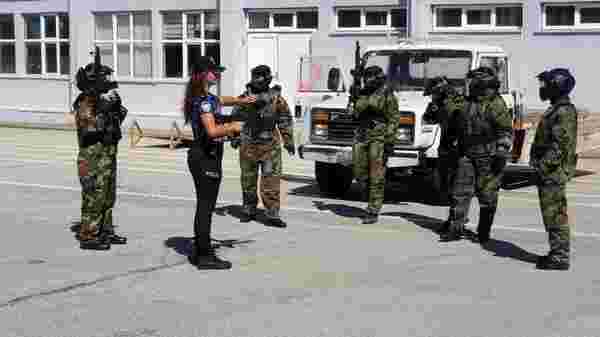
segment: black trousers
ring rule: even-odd
[[[212,214],[215,208],[222,177],[222,156],[215,156],[207,155],[203,149],[199,147],[191,147],[188,152],[188,166],[193,178],[195,187],[197,201],[194,222],[194,228],[195,244],[199,255],[204,255],[209,253],[210,249],[210,238],[212,218]]]

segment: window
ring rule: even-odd
[[[600,29],[600,3],[582,3],[580,4],[551,4],[544,5],[543,14],[543,29]]]
[[[362,8],[364,9],[348,8],[346,9],[342,8],[336,10],[336,28],[339,30],[373,30],[406,29],[407,27],[407,12],[405,8],[397,8],[393,9],[389,8]]]
[[[318,28],[318,11],[314,10],[287,10],[285,11],[251,11],[247,13],[247,27],[250,31],[273,30],[288,30],[292,29],[297,30],[301,29],[308,30],[314,30]]]
[[[180,78],[189,76],[191,63],[200,56],[211,56],[218,65],[220,62],[220,30],[218,14],[216,11],[201,11],[197,12],[167,12],[163,13],[163,32],[162,36],[163,64],[163,76],[167,78]]]
[[[25,26],[25,43],[26,65],[26,74],[32,74],[42,75],[55,74],[68,75],[70,71],[69,36],[69,23],[68,16],[63,14],[56,15],[28,15],[24,16]]]
[[[150,13],[144,12],[134,12],[130,13],[95,14],[95,45],[99,47],[102,63],[111,67],[115,72],[115,78],[124,77],[147,78],[152,77],[152,36],[151,17]]]
[[[16,73],[15,50],[15,34],[14,19],[13,15],[0,15],[0,73]]]
[[[434,7],[434,30],[488,30],[519,29],[522,27],[523,15],[521,6],[507,6],[489,6],[443,7]]]
[[[500,57],[484,56],[481,57],[480,66],[485,66],[494,69],[500,82],[500,86],[499,91],[502,94],[508,94],[508,70],[507,59],[504,57]]]

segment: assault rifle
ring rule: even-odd
[[[358,41],[356,41],[355,57],[355,64],[354,69],[351,70],[351,74],[353,77],[353,83],[350,88],[350,96],[348,110],[352,112],[354,116],[357,120],[359,116],[356,115],[354,111],[355,104],[360,94],[362,87],[362,79],[364,75],[364,63],[361,57],[360,52],[360,45]]]

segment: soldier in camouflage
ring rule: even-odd
[[[538,125],[531,149],[530,164],[538,172],[538,181],[537,186],[543,220],[549,239],[550,250],[548,254],[539,258],[537,264],[538,269],[568,270],[570,265],[570,226],[567,212],[566,183],[574,177],[577,163],[576,145],[577,135],[577,114],[575,106],[570,101],[569,94],[575,85],[575,80],[568,70],[563,68],[558,68],[548,71],[544,71],[537,76],[540,82],[540,90],[539,94],[542,101],[549,100],[551,105],[546,111]]]
[[[400,121],[398,104],[391,89],[385,85],[385,74],[379,66],[370,66],[364,70],[364,86],[356,103],[353,111],[355,118],[359,120],[359,126],[356,131],[353,148],[353,174],[363,190],[368,192],[368,205],[366,209],[366,214],[363,219],[363,223],[369,224],[377,222],[384,199],[386,164],[388,155],[393,152]]]
[[[121,100],[116,90],[117,83],[108,79],[113,70],[96,61],[79,70],[76,76],[78,88],[82,91],[74,103],[75,118],[78,137],[79,153],[77,157],[79,178],[82,188],[81,225],[78,235],[81,249],[109,250],[111,244],[125,244],[127,239],[115,233],[112,213],[116,200],[117,150],[118,143],[122,136],[120,127],[126,116],[127,110],[121,104]]]
[[[259,65],[251,70],[251,80],[244,95],[256,96],[256,102],[250,105],[237,107],[238,111],[233,113],[243,115],[245,120],[240,137],[239,157],[240,161],[243,208],[242,222],[247,222],[256,219],[258,199],[257,192],[258,188],[257,183],[259,166],[261,173],[261,182],[260,191],[267,219],[267,225],[282,228],[287,226],[280,216],[280,181],[282,173],[281,144],[281,138],[283,138],[283,146],[290,155],[295,155],[295,147],[293,135],[293,120],[287,102],[280,94],[280,87],[269,88],[272,79],[270,67],[263,65]]]
[[[498,92],[500,84],[494,70],[488,67],[481,67],[471,71],[467,75],[467,81],[468,92],[464,100],[456,100],[449,105],[450,113],[456,114],[459,156],[457,171],[452,192],[450,214],[450,227],[449,231],[441,235],[441,241],[449,241],[460,240],[465,232],[465,227],[472,197],[476,195],[479,201],[480,209],[479,221],[477,229],[477,239],[482,245],[489,241],[491,228],[497,207],[498,195],[503,172],[510,154],[510,150],[512,143],[512,117],[504,101]]]
[[[438,149],[438,155],[439,163],[438,167],[441,180],[441,184],[440,189],[442,193],[441,199],[448,199],[453,182],[457,167],[458,157],[458,152],[456,134],[456,123],[455,116],[450,115],[447,105],[461,98],[453,87],[449,83],[448,78],[442,76],[429,79],[424,91],[423,96],[431,96],[432,101],[428,105],[423,118],[426,122],[439,124],[441,129],[440,143]],[[447,232],[450,226],[450,219],[448,218],[443,224],[439,231],[441,233]],[[450,210],[449,214],[454,212]]]

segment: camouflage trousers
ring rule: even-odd
[[[384,151],[384,142],[377,140],[368,140],[365,142],[355,142],[353,146],[353,151],[352,155],[353,161],[353,174],[361,185],[362,188],[368,190],[368,203],[367,212],[373,214],[379,214],[384,201],[386,162]]]
[[[259,169],[260,167],[261,180],[260,193],[265,209],[266,216],[270,218],[279,218],[280,202],[280,181],[282,173],[281,144],[275,139],[272,144],[254,144],[242,143],[239,152],[241,175],[241,184],[243,196],[243,205],[244,211],[248,214],[255,214],[258,201],[257,189]]]
[[[550,258],[560,262],[564,262],[569,263],[570,253],[570,228],[567,211],[566,186],[559,184],[542,184],[537,186],[544,226],[548,234],[550,250],[548,254]]]
[[[117,149],[117,145],[104,145],[101,143],[97,143],[87,147],[80,147],[77,161],[78,165],[78,174],[82,190],[81,220],[80,239],[85,240],[94,239],[100,232],[109,233],[114,233],[113,220],[112,211],[116,201]]]
[[[498,199],[498,192],[502,176],[492,172],[491,166],[493,158],[492,156],[479,156],[471,158],[463,156],[458,159],[457,171],[455,176],[451,195],[449,220],[453,228],[464,226],[467,222],[471,201],[474,195],[477,197],[480,207],[480,221],[482,216],[486,218],[491,222],[496,211]]]

